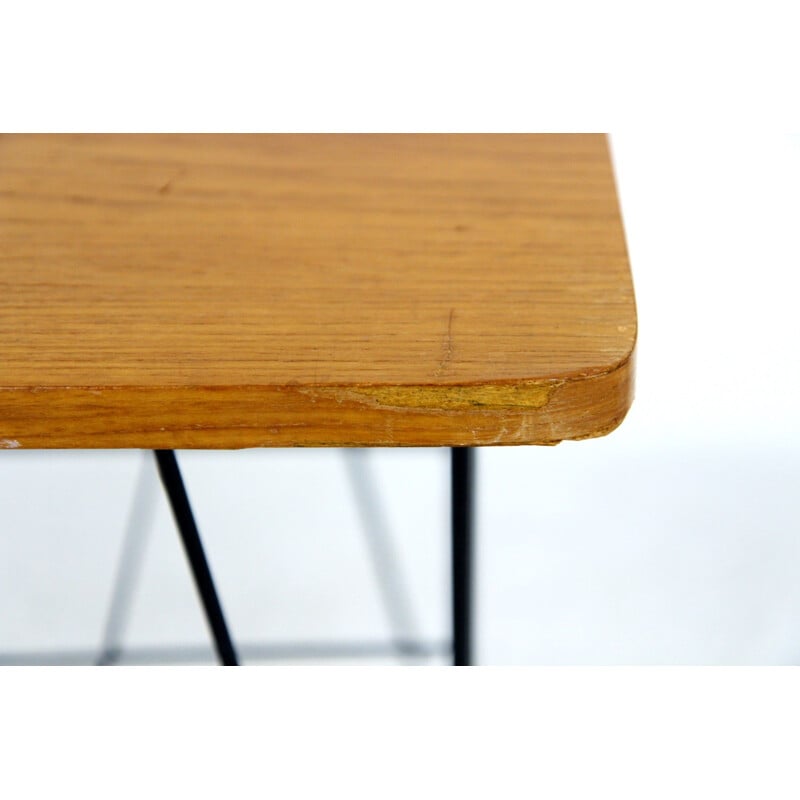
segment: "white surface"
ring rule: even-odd
[[[493,448],[479,451],[478,656],[483,663],[635,664],[796,663],[800,658],[800,492],[798,336],[795,275],[800,261],[800,139],[782,136],[698,135],[690,131],[667,136],[619,135],[612,142],[636,288],[640,323],[636,403],[622,427],[606,439],[542,448]],[[341,456],[338,451],[278,451],[179,454],[234,637],[243,641],[378,639],[389,635]],[[0,452],[0,610],[1,652],[95,647],[100,641],[124,529],[142,456],[135,452]],[[447,451],[371,451],[370,455],[423,635],[436,638],[447,633]],[[204,644],[207,635],[180,546],[160,495],[126,644]]]

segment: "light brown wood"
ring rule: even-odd
[[[545,444],[606,434],[621,422],[631,403],[637,315],[606,137],[595,135],[502,135],[28,136],[0,136],[0,447],[231,448],[260,446]]]

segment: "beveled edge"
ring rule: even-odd
[[[467,446],[539,444],[546,445],[607,435],[622,423],[633,401],[634,352],[602,372],[575,377],[476,385],[307,387],[303,386],[193,387],[0,387],[0,449],[44,448],[234,449],[260,447]]]

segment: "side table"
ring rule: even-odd
[[[238,661],[173,451],[185,448],[407,446],[452,448],[453,663],[471,663],[472,487],[474,446],[549,444],[607,434],[620,424],[632,400],[637,313],[607,141],[603,135],[273,135],[7,135],[0,137],[0,442],[3,448],[141,448],[153,449],[222,663]]]

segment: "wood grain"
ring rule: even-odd
[[[278,135],[12,136],[0,136],[0,447],[67,447],[232,448],[260,446],[545,444],[606,434],[621,422],[631,403],[637,314],[606,137],[594,135]]]

